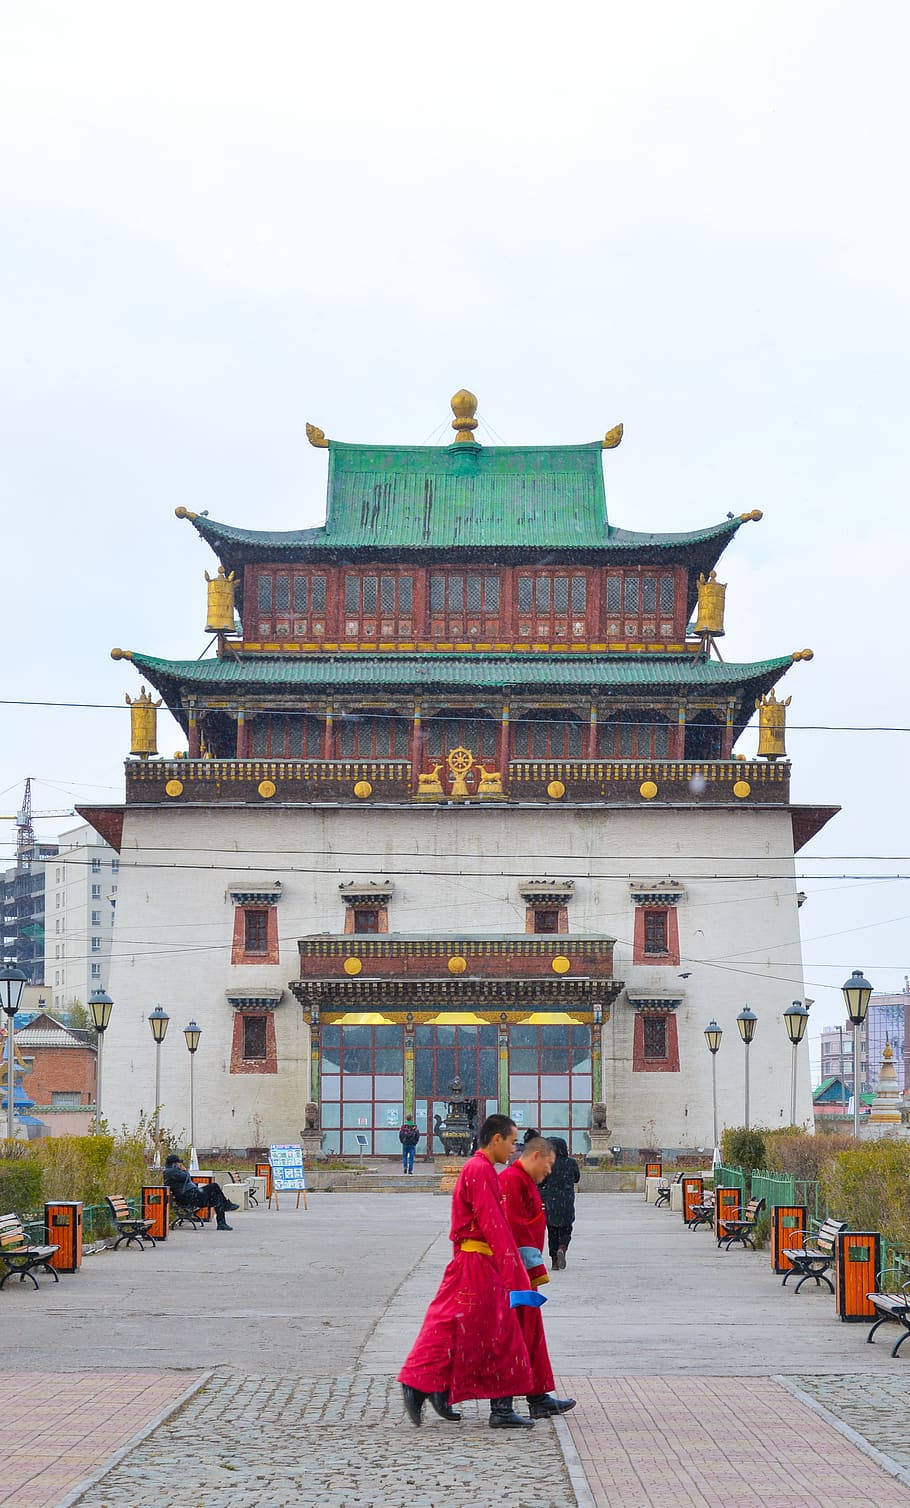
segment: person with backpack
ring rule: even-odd
[[[538,1187],[546,1213],[549,1253],[553,1270],[564,1270],[566,1266],[566,1252],[571,1240],[575,1216],[575,1186],[580,1180],[580,1171],[576,1159],[570,1157],[566,1141],[559,1137],[549,1137],[556,1154],[552,1170]]]
[[[399,1131],[399,1138],[402,1148],[403,1171],[405,1175],[413,1174],[414,1161],[416,1149],[420,1139],[420,1133],[413,1118],[408,1116]]]

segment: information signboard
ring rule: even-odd
[[[276,1191],[298,1191],[306,1189],[303,1154],[301,1145],[272,1144],[269,1149],[269,1161],[271,1165],[273,1177],[273,1186]]]

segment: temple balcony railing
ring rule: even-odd
[[[452,794],[453,777],[445,769],[433,784],[425,774],[417,782],[409,759],[287,759],[243,758],[165,759],[151,758],[126,761],[126,798],[128,805],[222,805],[401,804],[493,805],[528,802],[548,805],[685,806],[789,806],[791,764],[785,760],[511,759],[502,774],[482,780],[468,772],[468,796]]]
[[[614,938],[607,935],[593,936],[510,934],[427,935],[423,934],[352,934],[299,938],[300,979],[366,983],[370,981],[437,980],[451,984],[512,979],[566,982],[583,977],[605,980],[612,979]]]

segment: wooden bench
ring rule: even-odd
[[[32,1246],[20,1220],[15,1214],[0,1216],[0,1257],[8,1268],[0,1281],[0,1290],[11,1276],[18,1275],[22,1282],[28,1276],[36,1290],[39,1286],[34,1274],[35,1267],[47,1272],[58,1282],[59,1278],[57,1272],[50,1264],[50,1258],[60,1249],[55,1245]]]
[[[747,1245],[754,1250],[754,1230],[757,1219],[765,1204],[765,1199],[750,1199],[743,1210],[734,1217],[725,1218],[719,1222],[718,1249],[723,1245],[729,1251],[733,1244]]]
[[[797,1248],[783,1248],[782,1253],[793,1264],[783,1277],[782,1286],[786,1286],[789,1278],[795,1273],[799,1275],[799,1280],[793,1292],[797,1293],[805,1281],[813,1277],[818,1287],[824,1282],[833,1296],[834,1288],[826,1273],[834,1265],[836,1257],[835,1247],[837,1235],[847,1228],[846,1222],[828,1219],[820,1227],[813,1241]]]
[[[890,1354],[894,1358],[910,1334],[910,1281],[906,1281],[894,1292],[875,1291],[866,1295],[876,1312],[876,1318],[866,1338],[868,1343],[872,1343],[874,1334],[881,1325],[889,1321],[894,1321],[903,1327],[904,1332],[895,1343]],[[898,1268],[888,1268],[876,1275],[880,1290],[889,1272],[893,1272],[899,1277]]]
[[[684,1171],[680,1171],[677,1175],[675,1179],[663,1181],[659,1184],[657,1196],[654,1202],[656,1208],[662,1205],[669,1205],[670,1201],[670,1193],[672,1184],[680,1184],[684,1176]]]
[[[703,1225],[712,1226],[714,1219],[714,1196],[713,1191],[707,1191],[702,1202],[693,1206],[691,1215],[687,1224],[689,1229],[695,1230]]]
[[[120,1196],[107,1196],[106,1201],[118,1232],[118,1237],[114,1244],[115,1251],[123,1241],[128,1245],[135,1243],[144,1251],[144,1241],[148,1240],[154,1246],[156,1242],[155,1237],[151,1235],[151,1228],[154,1224],[154,1220],[132,1217],[126,1199]]]

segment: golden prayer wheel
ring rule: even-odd
[[[160,699],[156,702],[152,700],[145,687],[142,686],[139,698],[133,699],[127,694],[125,699],[130,708],[131,734],[131,746],[130,753],[144,759],[157,754],[157,710],[161,703]]]
[[[772,761],[786,756],[785,738],[786,708],[790,703],[790,697],[781,702],[777,701],[773,688],[765,698],[757,700],[755,705],[759,712],[759,734],[758,757],[765,757]]]
[[[211,577],[205,572],[207,584],[207,619],[205,633],[220,633],[233,632],[235,627],[234,593],[235,577],[233,572],[226,575],[223,566],[219,566],[217,576]]]
[[[698,614],[694,633],[717,637],[724,636],[724,617],[726,585],[717,581],[713,568],[707,578],[700,572],[698,580]]]

